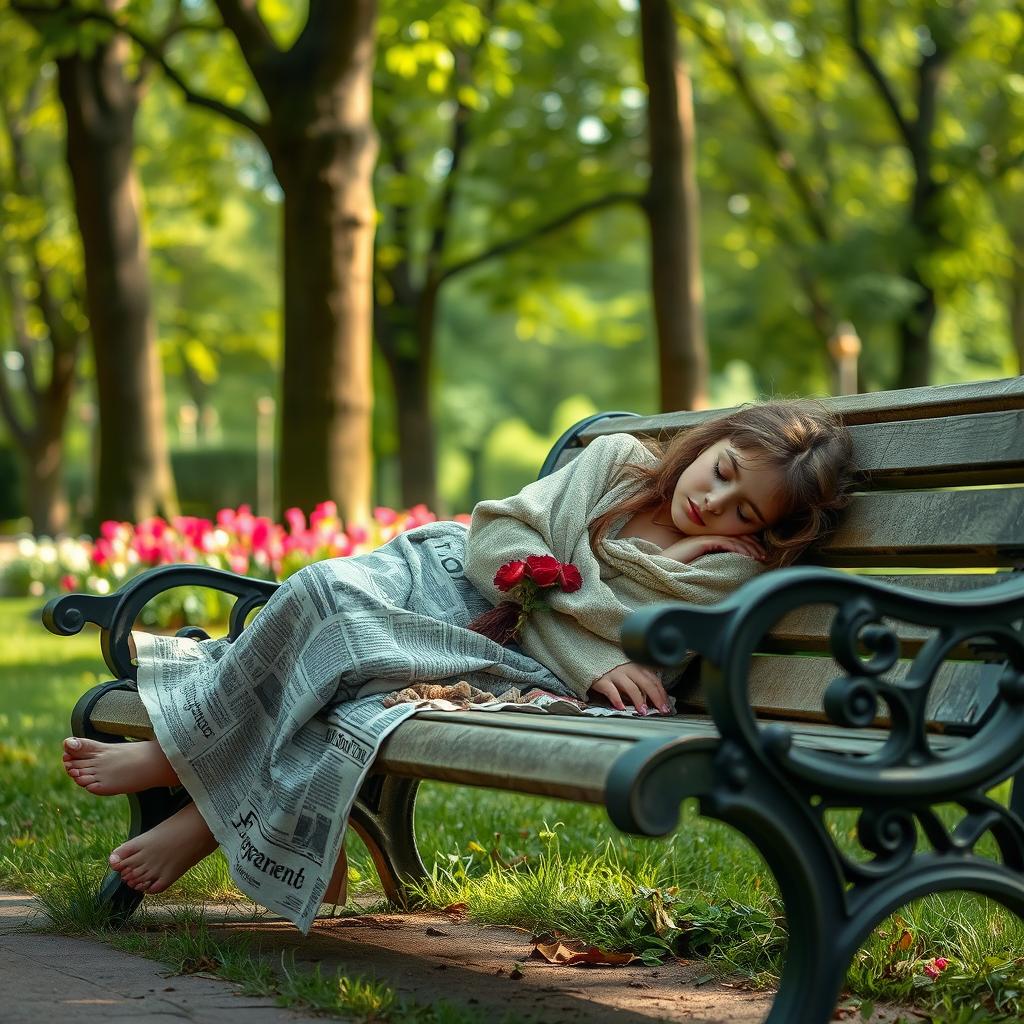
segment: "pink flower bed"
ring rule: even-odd
[[[321,502],[308,517],[297,508],[286,510],[284,524],[253,514],[249,505],[218,511],[215,520],[181,515],[168,520],[156,516],[137,523],[108,521],[101,524],[98,538],[19,538],[13,558],[0,568],[4,593],[44,596],[73,591],[106,594],[147,568],[176,563],[201,564],[268,579],[282,579],[315,560],[366,553],[403,532],[438,519],[423,504],[404,511],[378,506],[369,523],[343,526],[334,501]],[[157,620],[191,621],[214,612],[209,606],[190,611],[187,599],[168,600]],[[468,524],[469,517],[460,514],[454,519]]]

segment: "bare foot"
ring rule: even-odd
[[[158,893],[166,889],[189,869],[217,848],[217,843],[195,805],[190,803],[184,808],[143,834],[128,840],[112,852],[109,858],[110,868],[118,873],[129,887],[141,892]]]
[[[79,785],[95,795],[113,795],[138,792],[156,787],[181,785],[177,775],[156,741],[146,741],[107,743],[70,736],[64,742],[63,762],[68,775]]]

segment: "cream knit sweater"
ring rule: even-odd
[[[546,593],[552,610],[533,612],[522,631],[521,646],[526,653],[543,664],[584,699],[591,684],[606,672],[628,660],[620,647],[620,627],[627,616],[639,607],[669,599],[704,605],[716,603],[762,570],[756,560],[734,553],[710,553],[687,565],[661,555],[658,545],[639,538],[615,539],[627,519],[617,522],[592,552],[587,528],[596,518],[637,488],[635,480],[619,480],[621,467],[627,463],[654,465],[657,460],[642,443],[626,433],[598,437],[568,465],[504,500],[482,501],[473,511],[466,547],[466,574],[475,587],[496,604],[505,596],[494,587],[493,577],[502,564],[532,555],[551,554],[561,561],[574,563],[584,578],[582,588],[570,595],[553,589]]]

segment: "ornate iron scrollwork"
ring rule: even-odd
[[[990,788],[1024,770],[1024,579],[1018,576],[956,595],[915,592],[825,569],[801,568],[765,574],[712,608],[665,604],[633,614],[623,627],[623,648],[635,660],[672,666],[694,650],[704,656],[704,694],[722,740],[713,761],[715,777],[701,801],[702,811],[736,826],[758,846],[779,882],[791,928],[790,953],[771,1021],[826,1020],[852,955],[874,926],[902,904],[927,893],[960,888],[985,893],[1024,918],[1024,795],[1016,791],[1008,807],[988,797]],[[823,711],[831,723],[854,732],[877,725],[883,704],[888,711],[888,730],[873,749],[863,741],[845,751],[797,742],[791,726],[758,722],[747,692],[752,659],[769,630],[786,613],[801,606],[826,604],[835,607],[829,649],[841,671],[824,690]],[[934,749],[927,730],[928,701],[943,663],[973,645],[1005,659],[991,711],[974,732],[945,749]],[[857,813],[855,837],[867,858],[860,860],[839,849],[825,816],[843,808]],[[901,620],[931,630],[900,679],[891,677],[902,652],[892,620]],[[947,825],[938,805],[958,806],[964,815],[955,826]],[[999,860],[984,857],[975,850],[986,835],[994,840]],[[922,834],[931,848],[919,848]]]

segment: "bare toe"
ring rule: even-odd
[[[122,844],[118,847],[110,854],[109,861],[112,866],[116,866],[119,870],[127,865],[125,863],[129,857],[138,852],[137,847],[130,841]]]

